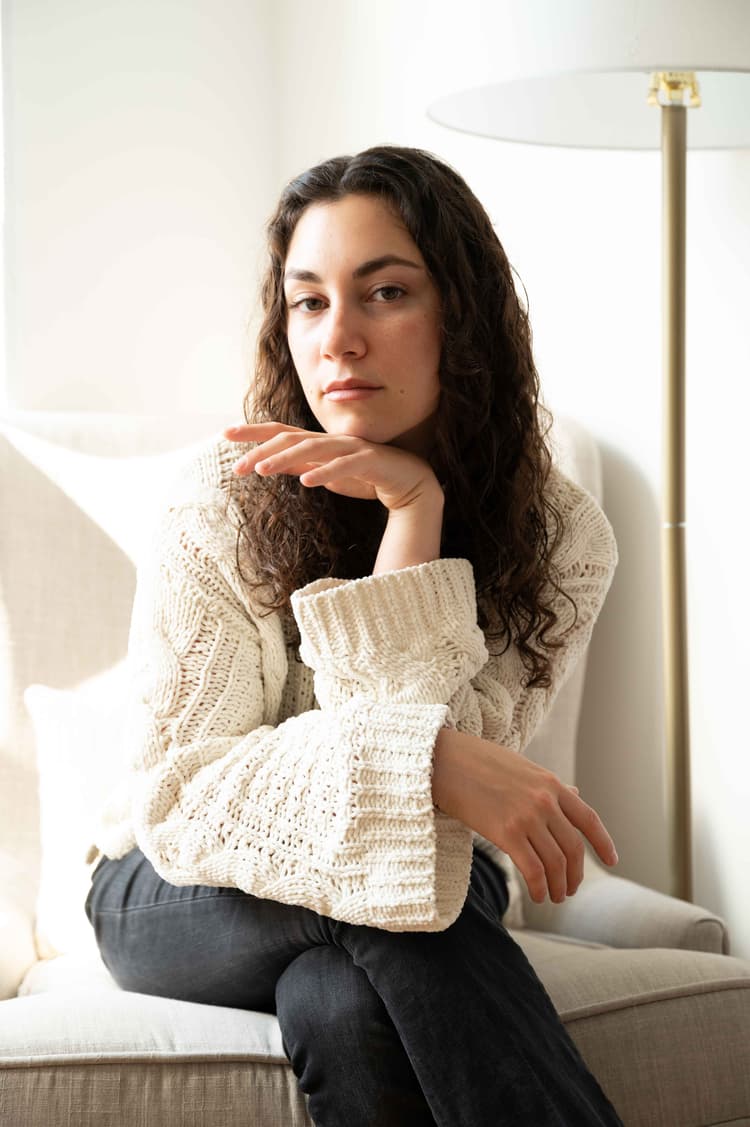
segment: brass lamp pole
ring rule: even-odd
[[[661,106],[661,135],[663,194],[663,450],[662,531],[663,655],[665,686],[666,796],[673,895],[692,901],[690,746],[686,596],[685,437],[686,156],[687,142],[687,97],[692,108],[701,104],[694,72],[653,72],[648,98],[649,104]]]

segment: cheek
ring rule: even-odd
[[[434,311],[424,313],[412,328],[411,338],[415,347],[418,348],[425,362],[429,361],[436,368],[439,361],[441,347],[442,333],[440,320]]]
[[[417,357],[422,364],[429,362],[436,368],[439,361],[442,341],[442,332],[440,320],[432,313],[425,312],[417,316],[411,315],[389,326],[387,340],[388,348],[410,358],[411,363]]]
[[[311,371],[310,350],[300,336],[301,335],[287,332],[287,343],[290,355],[299,381],[306,395],[311,387]]]
[[[302,354],[301,343],[298,337],[294,332],[287,329],[286,337],[287,339],[287,345],[293,361],[296,365]]]

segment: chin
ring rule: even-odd
[[[335,414],[322,413],[315,416],[325,431],[330,434],[344,434],[381,444],[393,445],[417,453],[431,445],[434,429],[434,415],[426,419],[406,420],[406,427],[403,419],[398,427],[386,418],[368,417],[357,411],[336,410]]]
[[[390,427],[382,421],[364,418],[353,413],[347,414],[340,412],[335,418],[319,420],[328,434],[343,434],[383,444],[392,442],[395,436],[395,432],[398,428]]]

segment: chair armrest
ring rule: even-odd
[[[33,933],[33,921],[25,910],[4,893],[0,893],[0,1000],[15,997],[22,979],[30,967],[37,959]]]
[[[603,866],[587,846],[583,881],[574,895],[557,905],[546,899],[541,905],[531,901],[523,881],[525,925],[530,929],[554,933],[622,948],[662,947],[729,954],[729,936],[725,921],[702,907],[670,896],[615,875]]]

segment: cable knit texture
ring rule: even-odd
[[[293,593],[292,608],[301,634],[300,661],[296,660],[281,614],[260,611],[236,566],[236,534],[242,513],[226,496],[232,466],[245,448],[221,439],[208,443],[172,495],[148,557],[139,566],[128,653],[132,694],[132,770],[102,813],[94,851],[118,858],[137,844],[164,879],[173,884],[233,886],[263,898],[304,906],[335,919],[397,931],[440,931],[456,920],[467,896],[474,843],[507,871],[507,858],[493,843],[433,807],[432,760],[437,732],[447,724],[523,752],[588,643],[618,561],[614,534],[602,510],[587,492],[554,468],[549,486],[568,523],[556,559],[564,587],[579,607],[577,624],[553,659],[551,688],[523,690],[526,673],[515,644],[499,657],[490,656],[478,621],[473,569],[466,559],[444,559],[357,580],[321,579]],[[572,607],[558,595],[554,604],[563,628],[572,620]]]

